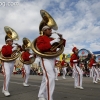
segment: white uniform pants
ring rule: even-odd
[[[99,73],[98,78],[100,81],[100,68],[98,68],[98,75]]]
[[[55,67],[55,79],[58,79],[58,74],[59,72],[57,67]]]
[[[94,67],[90,68],[90,77],[93,77],[93,68]]]
[[[2,65],[3,70],[4,80],[3,86],[3,90],[9,91],[8,90],[9,84],[12,72],[13,72],[13,68],[14,68],[15,61],[10,61],[12,62],[4,62],[3,67]]]
[[[76,77],[75,76],[75,70],[76,69],[72,68],[72,78]]]
[[[96,81],[97,83],[99,75],[98,70],[97,68],[93,67],[93,81],[94,83]]]
[[[55,59],[47,59],[41,58],[41,63],[40,61],[41,65],[41,66],[43,70],[43,76],[40,88],[38,96],[39,98],[43,97],[41,98],[46,98],[46,100],[53,100],[53,94],[55,87],[55,68],[54,70],[55,63]]]
[[[83,74],[83,70],[79,67],[76,65],[78,64],[74,64],[73,69],[75,73],[74,80],[74,87],[81,86],[82,87]]]
[[[65,78],[67,72],[66,69],[68,68],[64,67],[62,69],[63,74],[63,78]]]
[[[28,81],[30,73],[30,67],[32,66],[24,64],[24,70],[25,74],[24,81],[26,83],[28,83]]]

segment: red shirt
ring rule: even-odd
[[[55,60],[55,66],[56,64],[57,62],[58,64],[58,60]]]
[[[61,63],[61,61],[57,60],[55,60],[55,66],[57,63]]]
[[[51,38],[45,35],[42,36],[40,36],[38,37],[36,42],[38,42],[36,44],[38,48],[41,52],[49,52],[51,47],[53,46],[50,44],[50,40],[51,41],[54,39],[52,38]],[[64,47],[65,45],[65,39],[64,41]]]
[[[30,60],[29,55],[30,57],[30,53],[26,51],[25,50],[22,54],[22,59],[25,61],[29,61]]]
[[[47,36],[43,35],[44,36],[39,36],[37,39],[37,44],[36,44],[38,48],[41,52],[45,52],[50,51],[50,49],[52,45],[51,46],[50,41],[54,40],[53,39]]]
[[[62,67],[63,67],[68,63],[64,60],[63,59],[61,63]]]
[[[93,64],[97,62],[92,58],[91,58],[89,62],[89,67],[92,68]]]
[[[79,58],[77,54],[73,53],[71,56],[70,61],[70,63],[71,66],[72,68],[74,63],[78,63],[78,60]],[[76,62],[73,61],[76,60]]]
[[[10,45],[4,45],[1,50],[3,56],[6,57],[11,57],[12,52],[13,54],[12,49],[13,47]]]

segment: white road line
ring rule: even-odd
[[[11,82],[9,83],[20,84],[22,85],[22,83],[16,82],[9,81]],[[31,86],[41,87],[38,85],[31,85],[30,83],[30,87]],[[5,80],[0,80],[0,81],[4,81]]]

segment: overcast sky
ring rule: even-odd
[[[32,41],[37,37],[39,36],[39,25],[42,19],[40,14],[40,10],[42,9],[46,11],[53,17],[56,22],[58,26],[58,30],[55,31],[63,35],[63,38],[66,39],[66,44],[64,53],[71,53],[73,46],[72,47],[73,44],[78,47],[77,48],[81,49],[83,48],[87,49],[91,51],[99,51],[100,49],[100,0],[0,0],[0,48],[5,44],[5,40],[4,39],[6,34],[4,30],[4,26],[8,26],[12,28],[17,32],[19,36],[19,41],[18,39],[17,43],[22,44],[22,41],[23,37],[26,37]]]

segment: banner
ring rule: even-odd
[[[70,62],[70,58],[72,54],[72,53],[68,54],[65,54],[65,61],[69,63]],[[60,59],[61,62],[62,60],[63,55],[62,53],[59,57]]]

